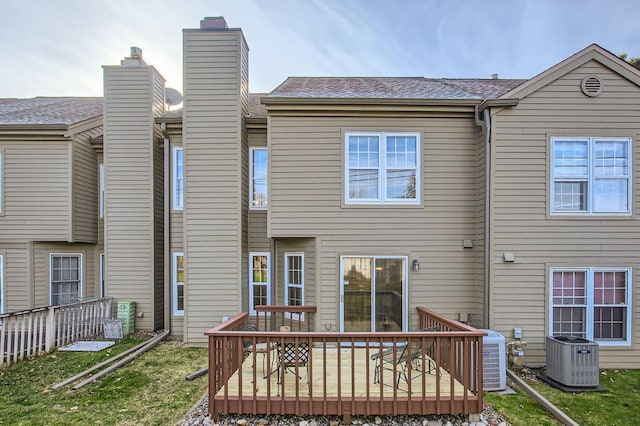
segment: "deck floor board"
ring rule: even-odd
[[[251,398],[255,384],[255,397],[283,396],[316,397],[366,397],[371,398],[408,396],[409,385],[404,378],[400,379],[399,387],[395,387],[394,372],[388,369],[382,369],[382,384],[373,382],[377,361],[369,359],[371,355],[378,352],[378,348],[339,348],[335,347],[315,347],[310,351],[308,372],[306,366],[298,369],[299,379],[295,373],[295,369],[288,369],[283,375],[276,367],[278,360],[278,351],[274,348],[268,356],[271,365],[267,364],[266,354],[263,361],[263,353],[249,353],[242,365],[241,374],[237,370],[229,380],[227,385],[216,394],[221,397],[226,391],[229,397],[238,397],[242,386],[242,395]],[[412,397],[421,396],[424,388],[425,397],[437,397],[438,381],[440,398],[458,397],[464,395],[464,386],[455,379],[452,384],[450,375],[442,368],[438,376],[435,372],[423,374],[421,366],[412,371],[410,383]],[[285,379],[279,384],[278,376]],[[254,359],[256,364],[254,381]],[[341,379],[339,382],[338,369]]]

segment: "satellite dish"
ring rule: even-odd
[[[171,88],[167,87],[165,90],[165,101],[166,103],[169,107],[181,104],[183,100],[183,96],[182,95],[178,90]]]

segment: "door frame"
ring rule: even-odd
[[[344,332],[344,294],[345,290],[344,285],[344,258],[371,258],[372,260],[371,307],[372,320],[370,332],[374,329],[373,325],[375,320],[375,259],[402,259],[404,262],[404,274],[405,278],[402,288],[403,293],[402,298],[403,319],[402,330],[404,332],[408,330],[408,312],[409,268],[409,256],[399,255],[340,255],[340,274],[339,279],[340,283],[339,302],[339,328],[340,332]]]

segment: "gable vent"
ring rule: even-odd
[[[590,97],[598,96],[602,92],[603,84],[599,77],[594,75],[586,77],[582,79],[581,84],[581,88],[584,94]]]

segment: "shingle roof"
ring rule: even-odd
[[[360,98],[413,99],[494,99],[528,80],[502,79],[434,79],[418,77],[290,77],[273,91],[265,98]]]
[[[15,98],[0,99],[0,125],[70,125],[102,115],[103,109],[103,98],[99,97],[38,97],[29,99]]]
[[[249,117],[262,118],[266,118],[267,114],[266,107],[261,102],[261,97],[265,96],[265,93],[249,93]]]

